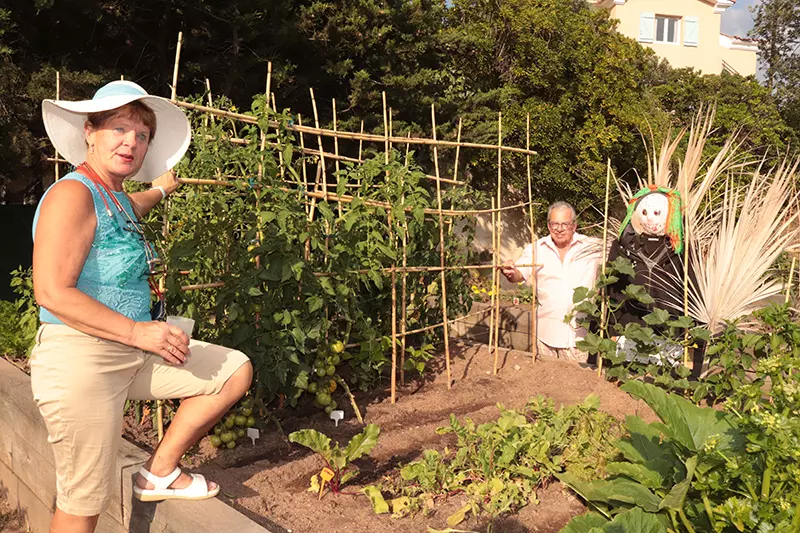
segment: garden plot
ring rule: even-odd
[[[599,396],[601,409],[620,419],[629,414],[638,414],[651,421],[654,417],[647,406],[597,376],[593,370],[563,361],[538,361],[532,364],[528,353],[512,351],[501,353],[501,370],[497,376],[492,375],[493,358],[485,348],[454,345],[451,372],[459,382],[448,392],[443,371],[431,372],[431,380],[402,389],[397,403],[392,406],[385,390],[358,398],[366,422],[376,424],[382,429],[377,445],[369,456],[357,461],[361,473],[343,489],[358,495],[324,493],[322,499],[307,491],[311,476],[319,473],[324,464],[319,457],[296,445],[288,445],[271,424],[257,445],[243,444],[231,451],[214,449],[205,438],[196,454],[188,462],[223,486],[223,499],[254,520],[275,531],[309,532],[323,530],[333,532],[371,532],[385,530],[401,532],[424,531],[425,527],[446,528],[445,519],[463,505],[464,497],[457,495],[437,503],[436,510],[431,515],[397,519],[374,514],[368,498],[359,492],[360,487],[378,482],[385,476],[393,475],[399,464],[419,459],[423,450],[453,444],[452,436],[439,436],[435,429],[447,425],[451,413],[463,420],[466,416],[478,423],[498,419],[498,402],[509,408],[522,408],[531,397],[542,395],[559,404],[578,404],[591,394]],[[539,490],[540,504],[527,506],[518,514],[495,521],[495,531],[559,531],[571,517],[586,511],[580,500],[556,483]],[[362,429],[348,405],[345,420],[338,427],[321,412],[305,418],[289,418],[282,421],[285,434],[300,428],[315,428],[343,444]],[[461,529],[485,527],[485,519],[471,519],[459,525]]]

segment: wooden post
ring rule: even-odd
[[[327,194],[327,177],[322,140],[322,136],[319,134],[317,135],[320,161],[322,169],[322,187],[323,193]],[[313,115],[314,113],[315,127],[319,130],[320,128],[317,107],[313,88],[309,88],[312,103]]]
[[[497,227],[496,234],[497,244],[496,248],[498,267],[500,264],[500,257],[502,226],[502,200],[501,196],[502,182],[502,113],[498,113],[498,149],[497,164],[498,168],[497,185],[497,201],[496,206],[497,210]],[[493,372],[496,376],[498,369],[499,345],[499,332],[501,319],[500,308],[500,292],[501,276],[498,269],[496,288],[496,297],[495,301],[496,307],[494,359]]]
[[[440,265],[442,268],[440,277],[441,283],[441,305],[442,307],[445,353],[447,384],[448,391],[452,387],[451,380],[449,332],[447,309],[446,277],[444,268],[445,266],[445,257],[444,222],[442,210],[442,203],[441,186],[438,156],[438,145],[434,144],[433,149],[435,173],[436,177],[437,201],[437,205],[440,239]],[[432,129],[433,140],[436,141],[435,103],[431,105]]]
[[[303,187],[304,191],[309,192],[308,183],[306,163],[303,157],[305,150],[304,136],[301,130],[299,134],[301,148],[301,152],[302,167]],[[312,202],[310,207],[308,211],[309,215],[309,221],[313,219],[313,214],[315,207],[316,203],[316,199],[312,197]],[[302,126],[302,116],[298,112],[298,125]]]
[[[796,267],[797,257],[793,255],[786,289],[785,299],[785,303],[788,304],[791,298],[791,289],[793,281],[794,274]]]
[[[607,161],[607,171],[605,195],[603,231],[601,271],[604,277],[606,272],[607,254],[608,222],[611,168],[610,157]],[[606,306],[606,291],[604,286],[601,292],[600,337],[604,338],[604,331],[607,325],[606,315],[607,311]],[[602,354],[598,352],[597,369],[598,378],[602,376],[603,361]]]
[[[56,160],[54,164],[55,166],[54,170],[55,174],[55,181],[58,181],[60,178],[60,171],[59,154],[57,150],[55,152],[55,158]],[[60,72],[56,70],[56,100],[60,100]]]
[[[492,209],[490,213],[491,221],[491,240],[492,262],[493,267],[491,273],[490,316],[488,346],[490,356],[493,348],[493,343],[495,327],[495,300],[496,294],[495,292],[496,278],[499,274],[499,269],[497,245],[496,232],[496,199],[492,196],[491,203]]]
[[[537,277],[536,268],[532,266],[531,277],[531,321],[530,332],[531,342],[532,362],[536,362],[538,354],[538,338],[537,331],[538,325],[536,304],[537,286]],[[536,240],[535,223],[532,194],[532,182],[530,158],[530,153],[526,154],[527,177],[529,204],[529,219],[531,235],[531,248],[532,250],[531,263],[535,265],[537,252],[536,247]],[[526,122],[526,149],[530,152],[530,115],[528,112]]]
[[[402,265],[403,271],[401,281],[401,323],[400,327],[401,337],[400,364],[400,382],[401,386],[405,386],[404,372],[404,368],[406,345],[407,319],[407,310],[406,306],[407,296],[407,243],[408,229],[407,220],[405,216],[405,210],[403,210],[402,256]],[[405,200],[405,196],[402,201],[404,206]]]

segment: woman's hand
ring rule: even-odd
[[[167,195],[173,193],[181,184],[180,180],[177,177],[174,170],[170,170],[157,178],[151,183],[152,187],[156,187],[160,186],[164,188]]]
[[[160,356],[169,364],[180,365],[184,363],[189,352],[189,337],[179,328],[160,321],[153,321],[149,322],[135,322],[130,337],[130,345],[148,352],[154,353]]]

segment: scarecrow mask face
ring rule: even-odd
[[[636,207],[631,219],[631,223],[637,234],[643,234],[661,236],[665,235],[665,230],[667,225],[669,206],[669,202],[666,195],[659,193],[652,193],[641,198]]]

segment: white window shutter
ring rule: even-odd
[[[640,16],[640,21],[639,42],[651,43],[654,42],[655,30],[655,13],[642,12]]]
[[[699,43],[699,19],[696,17],[684,17],[684,45],[696,47]]]

